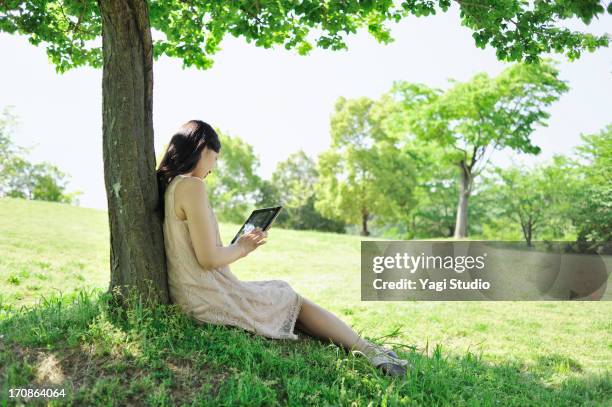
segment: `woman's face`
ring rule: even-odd
[[[194,177],[195,176],[203,179],[213,170],[216,165],[219,153],[218,153],[211,149],[205,147],[201,153],[200,159],[198,163],[192,173]]]

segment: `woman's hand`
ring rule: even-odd
[[[266,243],[267,240],[264,240],[268,237],[267,231],[263,231],[258,227],[248,233],[241,236],[236,243],[242,249],[243,253],[243,257],[247,255],[258,247]]]

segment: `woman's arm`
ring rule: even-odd
[[[179,199],[180,205],[186,216],[189,231],[195,253],[199,264],[206,269],[211,269],[224,266],[244,257],[247,253],[244,247],[236,244],[225,247],[217,246],[215,228],[208,207],[208,199],[205,183],[194,177],[189,177],[184,179],[176,188],[177,195],[174,197]]]

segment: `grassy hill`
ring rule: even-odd
[[[173,306],[152,310],[136,308],[128,314],[117,315],[109,311],[105,294],[109,279],[109,236],[106,212],[52,203],[2,198],[0,208],[0,406],[12,402],[10,389],[51,387],[65,390],[65,396],[54,399],[51,403],[85,405],[176,405],[198,403],[222,405],[369,405],[429,405],[607,405],[612,399],[612,302],[360,302],[360,236],[271,228],[267,244],[229,267],[242,280],[284,279],[303,295],[335,313],[369,339],[395,348],[401,356],[411,359],[417,368],[402,381],[383,377],[361,358],[346,354],[339,348],[304,337],[297,341],[278,341],[256,336],[236,328],[196,324],[185,319]],[[229,242],[240,225],[220,224],[223,243]],[[45,399],[33,399],[29,401],[46,404]]]

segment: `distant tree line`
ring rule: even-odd
[[[389,91],[376,100],[364,97],[354,99],[338,98],[330,122],[331,146],[315,158],[310,158],[301,150],[279,162],[269,181],[256,175],[259,161],[252,147],[236,136],[221,135],[224,145],[217,169],[208,180],[211,199],[221,220],[241,223],[251,210],[257,207],[283,205],[284,209],[277,220],[279,227],[384,236],[402,239],[443,237],[523,240],[530,246],[534,240],[565,239],[579,242],[584,250],[610,250],[612,224],[611,141],[612,124],[594,135],[582,135],[582,145],[566,156],[555,156],[552,161],[532,168],[516,166],[505,168],[492,167],[488,159],[494,150],[508,149],[529,154],[540,154],[540,148],[532,144],[530,137],[536,125],[546,126],[547,108],[569,89],[552,63],[545,61],[537,65],[514,64],[493,79],[482,73],[463,83],[453,81],[450,88],[444,91],[419,84],[396,81]]]
[[[78,205],[81,192],[66,192],[66,185],[68,181],[68,175],[60,171],[58,167],[48,162],[32,163],[27,160],[26,156],[30,149],[15,144],[12,138],[17,125],[17,118],[11,111],[11,107],[5,107],[0,115],[0,197],[11,197],[58,202]]]
[[[421,84],[398,81],[377,100],[364,97],[352,99],[339,97],[330,120],[331,146],[317,157],[311,158],[301,149],[278,163],[269,180],[257,175],[259,160],[252,147],[239,137],[218,131],[222,139],[223,149],[217,168],[207,179],[211,201],[221,221],[241,223],[253,208],[280,205],[284,208],[276,222],[277,227],[372,235],[400,239],[467,237],[498,240],[524,240],[529,246],[536,240],[569,240],[577,242],[582,250],[610,252],[612,236],[612,123],[596,134],[581,135],[582,143],[567,155],[555,155],[552,160],[530,168],[514,165],[508,168],[492,167],[488,159],[494,150],[507,149],[529,154],[540,154],[540,148],[531,143],[531,137],[536,125],[546,126],[549,115],[546,109],[569,89],[551,62],[543,61],[539,64],[514,64],[494,78],[482,73],[463,83],[452,81],[446,92]],[[16,119],[5,109],[0,125],[0,195],[74,203],[78,193],[65,193],[66,175],[49,163],[31,164],[24,157],[25,149],[15,146],[10,138]]]

